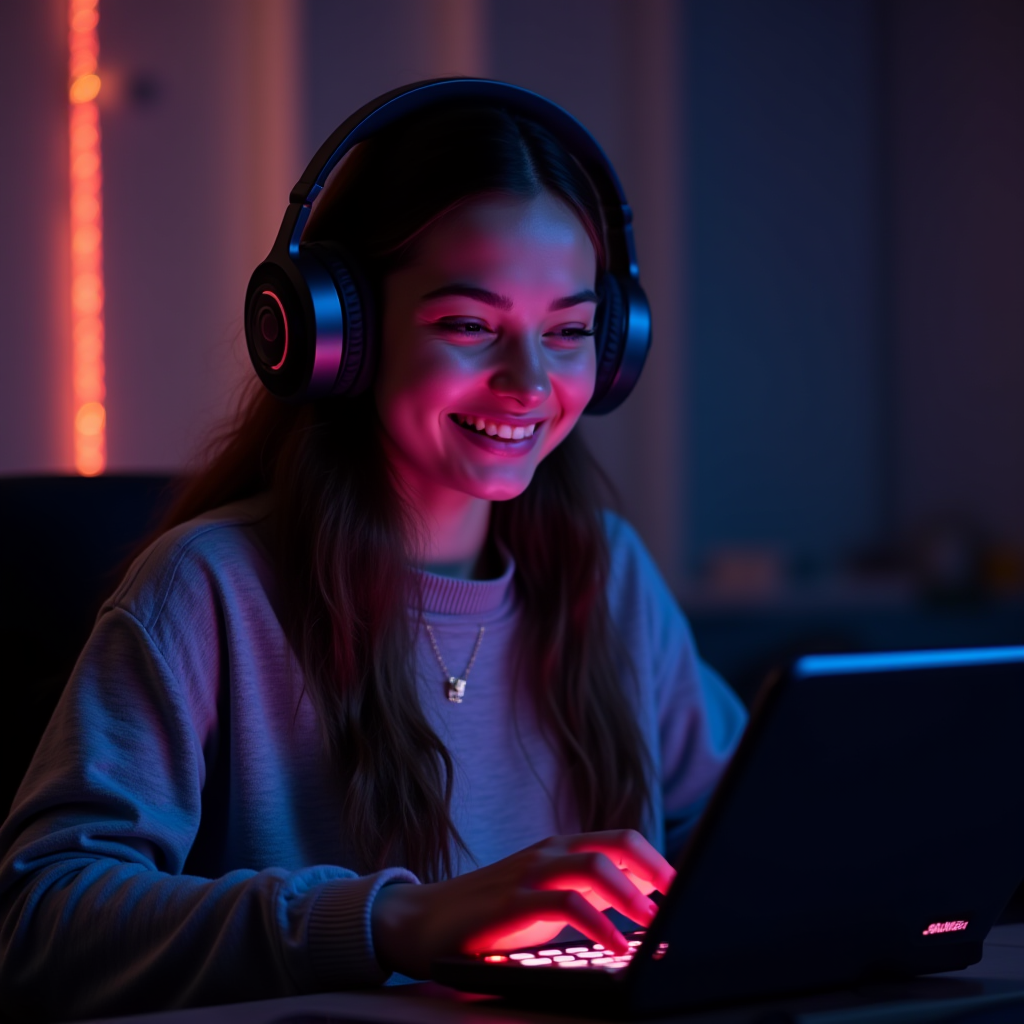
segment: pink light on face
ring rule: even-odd
[[[927,928],[922,932],[922,936],[926,936],[963,931],[967,929],[969,922],[966,920],[953,920],[949,921],[937,922],[929,924]]]
[[[73,389],[74,461],[79,474],[91,476],[103,472],[106,465],[106,431],[104,342],[104,282],[103,278],[100,125],[96,100],[102,84],[97,72],[98,52],[98,0],[69,0],[69,149],[71,233],[72,385]]]
[[[374,392],[391,462],[399,478],[413,493],[448,507],[453,499],[508,500],[525,491],[538,464],[569,434],[594,392],[596,361],[592,331],[596,254],[582,223],[560,200],[545,192],[532,199],[480,198],[449,211],[419,236],[413,261],[386,277],[384,289],[381,359]]]

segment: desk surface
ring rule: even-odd
[[[432,984],[419,984],[367,992],[329,993],[108,1019],[90,1024],[333,1024],[387,1024],[550,1024],[581,1019],[511,1008],[495,1000],[466,996]],[[804,1024],[921,1024],[958,1019],[970,1008],[994,1007],[1005,1001],[1020,999],[1020,1019],[1024,1021],[1024,923],[996,927],[986,942],[982,961],[966,969],[879,990],[878,1001],[866,1006],[841,997],[824,996],[787,1000],[773,1005],[773,1020],[790,1020]],[[660,1020],[684,1021],[688,1024],[751,1024],[766,1017],[764,1005],[681,1015]]]

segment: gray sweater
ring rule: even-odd
[[[0,834],[0,1010],[31,1006],[35,1017],[95,1015],[258,998],[381,983],[387,978],[375,959],[370,928],[371,902],[383,884],[416,878],[400,867],[374,873],[359,861],[340,823],[341,785],[323,753],[313,709],[302,693],[302,676],[276,615],[273,572],[259,532],[269,507],[263,498],[214,511],[165,534],[141,557],[103,608]],[[486,865],[552,834],[578,831],[578,816],[558,785],[559,759],[541,736],[531,707],[514,697],[508,668],[518,617],[512,563],[499,580],[467,582],[423,573],[424,617],[451,672],[463,670],[482,624],[485,634],[461,704],[449,703],[442,674],[424,631],[417,641],[417,684],[422,707],[457,765],[452,815],[471,852],[458,870]],[[671,855],[678,848],[737,743],[746,718],[740,702],[696,654],[686,621],[632,528],[609,516],[611,613],[633,660],[641,684],[636,713],[660,782],[644,832],[654,845]]]

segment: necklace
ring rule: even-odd
[[[426,628],[430,642],[446,683],[448,700],[453,703],[462,703],[469,673],[473,665],[481,644],[485,630],[484,626],[480,626],[476,641],[468,662],[461,677],[457,677],[450,674],[438,647],[432,626],[427,622]]]

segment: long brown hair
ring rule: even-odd
[[[306,691],[318,714],[328,750],[344,782],[343,826],[367,870],[401,862],[428,880],[451,874],[454,848],[463,844],[450,817],[453,761],[418,704],[414,679],[414,638],[408,608],[416,603],[409,540],[415,525],[390,472],[372,394],[289,407],[254,387],[233,425],[215,442],[205,466],[189,480],[161,528],[185,521],[207,509],[269,489],[274,494],[274,545],[284,629],[301,666]],[[572,434],[541,463],[524,494],[493,506],[491,530],[516,559],[521,662],[509,669],[534,701],[542,727],[561,756],[584,830],[639,826],[649,799],[649,764],[630,694],[635,681],[610,620],[606,589],[610,565],[597,469],[579,437]],[[315,209],[303,241],[338,244],[358,263],[379,300],[381,280],[410,257],[420,231],[470,197],[492,193],[532,198],[547,189],[574,209],[594,242],[600,269],[604,259],[603,222],[593,188],[577,163],[544,128],[494,107],[443,107],[372,137],[351,154]]]

